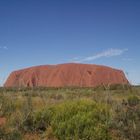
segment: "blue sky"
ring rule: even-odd
[[[130,81],[134,84],[140,84],[140,78],[139,74],[140,70],[140,9],[140,0],[1,0],[0,3],[0,82],[1,86],[11,71],[36,65],[53,64],[75,62],[106,65],[124,70]]]

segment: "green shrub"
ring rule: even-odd
[[[12,114],[15,110],[15,105],[12,99],[9,98],[2,94],[0,94],[0,116],[8,116]]]
[[[0,139],[3,140],[22,140],[22,133],[21,135],[20,131],[16,130],[13,130],[9,132],[6,132],[5,128],[1,128],[0,126]]]
[[[17,130],[13,130],[12,132],[8,133],[5,140],[22,140],[23,138],[22,139],[22,134]]]
[[[90,100],[82,100],[78,101],[69,101],[50,107],[38,112],[34,113],[33,112],[33,116],[31,116],[23,123],[23,127],[26,132],[32,131],[39,132],[44,132],[51,128],[51,134],[52,136],[57,138],[60,140],[88,140],[109,140],[111,139],[109,135],[108,129],[109,113],[106,105],[96,103]],[[49,136],[50,138],[50,133]]]
[[[123,84],[113,84],[115,85],[110,85],[109,89],[112,90],[127,90],[131,88],[131,85]]]
[[[133,95],[134,96],[130,96],[128,99],[128,102],[129,106],[135,106],[139,104],[140,100],[138,97]]]
[[[52,117],[52,112],[51,108],[47,108],[47,109],[39,111],[40,112],[32,112],[27,116],[26,114],[24,118],[23,118],[24,120],[20,127],[22,131],[27,132],[41,132],[41,133],[45,131],[50,125]]]
[[[52,128],[54,132],[54,133],[59,140],[81,140],[79,139],[86,140],[110,140],[110,137],[108,131],[108,127],[107,122],[109,118],[106,108],[104,105],[95,103],[95,102],[87,100],[84,100],[80,101],[70,101],[59,105],[54,108],[55,112],[51,122]]]
[[[29,132],[34,131],[34,124],[33,119],[34,115],[33,111],[32,98],[30,95],[28,97],[27,95],[27,100],[25,100],[24,105],[21,109],[22,111],[22,119],[20,118],[18,119],[21,119],[20,125],[19,126],[22,131]]]
[[[52,117],[52,112],[53,114],[52,108],[49,108],[43,111],[40,111],[34,114],[34,119],[33,120],[34,124],[34,128],[36,131],[40,131],[40,132],[44,131],[50,126]]]
[[[33,132],[34,130],[33,116],[33,114],[29,114],[23,121],[20,126],[20,129],[25,132]]]
[[[5,129],[2,127],[0,127],[0,137],[1,139],[4,138],[5,134]]]
[[[117,133],[117,138],[120,139],[118,138],[125,140],[125,139],[128,140],[139,140],[140,138],[140,108],[139,99],[135,96],[130,96],[128,99],[128,104],[124,103],[116,110],[115,109],[116,113],[114,116],[114,118],[113,122],[114,122],[112,126],[115,128],[113,128]],[[124,100],[123,102],[125,102]]]

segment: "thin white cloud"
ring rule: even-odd
[[[123,54],[125,52],[129,50],[127,49],[116,49],[110,48],[112,49],[109,49],[100,53],[98,53],[92,56],[90,56],[80,59],[75,60],[74,62],[82,62],[91,61],[102,58],[109,57],[119,56]]]
[[[8,50],[8,47],[6,46],[0,46],[0,49],[7,50]]]

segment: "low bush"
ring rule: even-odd
[[[95,102],[87,100],[82,100],[80,101],[70,101],[59,105],[54,108],[55,112],[51,122],[52,128],[54,133],[59,140],[84,140],[109,140],[111,139],[108,132],[108,127],[107,122],[109,118],[106,108],[104,105],[95,103]]]
[[[48,108],[48,109],[41,111],[38,112],[34,114],[34,120],[33,118],[34,126],[35,131],[37,131],[41,132],[46,130],[51,124],[51,120],[53,116],[53,112],[52,108]]]
[[[88,140],[110,140],[111,138],[108,131],[109,129],[108,125],[109,117],[109,110],[108,110],[106,105],[97,103],[91,100],[81,100],[79,101],[69,101],[62,103],[58,105],[54,105],[41,111],[34,113],[33,115],[26,119],[26,120],[23,124],[23,126],[24,130],[28,131],[43,132],[48,131],[51,127],[52,132],[51,134],[55,137],[60,140]],[[49,136],[50,137],[50,133]]]
[[[139,122],[140,118],[140,107],[139,98],[136,96],[131,96],[127,98],[129,99],[128,100],[126,103],[124,100],[122,106],[117,109],[119,110],[116,110],[116,114],[113,121],[114,122],[113,127],[114,125],[114,129],[117,133],[116,132],[117,136],[118,140],[120,138],[124,140],[124,139],[127,140],[136,140],[140,139],[140,120]]]
[[[15,108],[16,108],[14,103],[13,100],[12,100],[9,98],[1,94],[0,95],[0,116],[8,116],[12,114],[15,110]]]
[[[23,138],[23,137],[20,131],[16,130],[13,130],[9,132],[6,131],[5,128],[0,127],[0,140],[22,140]]]
[[[138,97],[133,95],[134,96],[130,96],[128,99],[128,102],[129,106],[135,106],[139,104],[140,100]]]

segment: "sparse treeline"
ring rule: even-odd
[[[0,91],[0,139],[5,140],[27,140],[31,139],[36,140],[136,140],[140,139],[140,87],[132,87],[124,85],[115,85],[113,86],[103,86],[95,88],[75,88],[77,87],[69,88],[36,88],[32,89],[20,88],[7,88],[9,89],[1,88]]]

